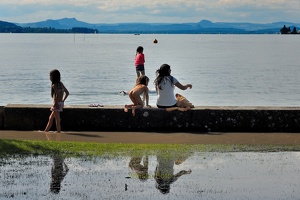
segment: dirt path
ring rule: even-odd
[[[300,133],[209,133],[205,134],[187,133],[167,133],[145,132],[70,132],[54,133],[52,132],[46,133],[39,131],[16,131],[0,130],[0,139],[34,140],[48,140],[65,141],[88,142],[111,143],[133,143],[156,144],[300,144]]]

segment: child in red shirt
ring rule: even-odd
[[[145,57],[143,53],[143,49],[144,50],[142,46],[138,46],[140,47],[137,47],[135,59],[135,64],[137,76],[138,77],[142,76],[140,75],[145,75],[144,62],[145,64]]]

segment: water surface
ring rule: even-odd
[[[137,46],[142,45],[145,50],[146,64],[145,62],[146,74],[150,79],[149,88],[154,90],[155,71],[164,63],[170,64],[172,68],[172,74],[183,84],[189,83],[193,84],[193,89],[184,91],[175,90],[185,96],[197,106],[299,106],[299,61],[298,56],[300,41],[296,35],[211,35],[143,34],[139,35],[123,34],[94,34],[90,35],[78,34],[0,34],[0,52],[1,58],[0,67],[1,71],[0,78],[0,105],[5,105],[9,103],[44,104],[51,104],[49,73],[51,69],[58,68],[62,74],[62,80],[68,88],[71,94],[65,104],[83,104],[87,105],[93,103],[108,105],[122,105],[130,103],[128,96],[121,96],[117,93],[123,90],[127,91],[132,88],[135,82],[136,75],[134,67],[134,57]],[[150,95],[150,104],[155,105],[157,95],[153,91]],[[159,41],[156,45],[152,42],[155,38]]]

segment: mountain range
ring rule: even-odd
[[[176,34],[185,33],[193,33],[198,34],[203,33],[218,34],[216,33],[227,34],[274,34],[279,33],[281,28],[284,26],[299,29],[300,23],[282,22],[278,22],[262,24],[254,23],[246,23],[216,22],[212,22],[208,20],[203,20],[199,22],[193,23],[124,23],[104,24],[106,23],[93,24],[77,20],[76,18],[65,18],[56,20],[50,19],[44,21],[29,23],[12,23],[18,26],[24,28],[40,28],[63,29],[71,29],[75,27],[85,28],[95,30],[100,33],[133,33],[137,34],[148,33],[155,33],[159,34],[164,33],[178,33]]]

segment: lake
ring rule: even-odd
[[[155,73],[162,63],[171,64],[172,74],[183,84],[192,83],[194,88],[183,91],[175,90],[197,106],[298,106],[300,97],[299,90],[300,80],[298,76],[300,68],[298,54],[300,43],[298,35],[270,35],[192,34],[188,35],[172,34],[143,34],[139,35],[125,34],[0,34],[0,53],[1,57],[0,68],[0,105],[3,106],[10,103],[25,104],[51,104],[49,72],[55,68],[60,70],[63,82],[71,93],[65,104],[74,104],[87,105],[93,103],[107,105],[122,105],[130,103],[128,96],[118,95],[120,91],[129,91],[134,85],[136,77],[134,62],[136,48],[140,45],[144,47],[146,75],[150,78],[149,87],[151,91],[150,98],[150,105],[156,105],[156,95],[153,82],[155,78]],[[158,40],[157,44],[152,43],[154,39]]]

